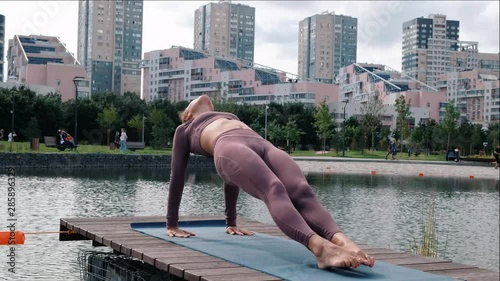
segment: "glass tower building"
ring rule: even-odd
[[[255,18],[255,8],[246,5],[238,4],[232,4],[230,0],[225,0],[218,3],[210,3],[197,9],[195,13],[194,49],[208,52],[211,55],[225,55],[245,60],[253,63],[254,59]]]
[[[142,55],[143,0],[96,1],[86,0],[80,0],[79,5],[78,32],[78,60],[86,67],[87,75],[90,80],[92,93],[113,92],[117,94],[123,94],[127,92],[133,92],[140,96],[141,76],[140,63]]]
[[[298,72],[299,78],[306,79],[312,79],[326,83],[334,83],[337,79],[340,68],[350,65],[356,62],[357,50],[357,18],[344,15],[336,15],[332,13],[325,12],[325,13],[312,16],[305,19],[299,22],[298,65]]]
[[[459,42],[459,21],[453,20],[447,20],[445,15],[431,15],[427,18],[420,17],[403,23],[402,64],[402,73],[430,85],[435,85],[439,79],[439,75],[449,70],[450,66],[450,56],[458,50]]]

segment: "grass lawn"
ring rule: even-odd
[[[111,150],[108,146],[96,145],[80,145],[76,151],[60,151],[55,148],[48,148],[42,143],[40,143],[38,153],[89,153],[112,154],[118,154],[123,153],[118,149]],[[364,151],[364,153],[356,150],[351,150],[349,151],[345,151],[345,158],[352,158],[384,159],[387,152],[383,151]],[[0,141],[0,152],[31,152],[29,142],[18,142],[10,143],[6,141]],[[445,155],[428,155],[422,154],[417,157],[412,154],[409,158],[407,153],[398,153],[396,157],[402,160],[424,160],[445,161]],[[294,151],[290,154],[292,157],[297,156],[315,156],[342,157],[342,151],[329,151],[323,155],[318,151]],[[143,150],[132,151],[128,150],[125,154],[146,154],[171,155],[171,149],[154,149],[150,147],[147,147]]]
[[[0,141],[0,152],[18,152],[53,153],[89,153],[112,154],[118,154],[123,153],[118,149],[111,150],[109,146],[95,145],[81,145],[74,151],[60,151],[56,148],[50,147],[46,147],[44,143],[40,143],[39,147],[39,151],[30,151],[30,142],[18,142],[10,143],[6,141]],[[150,147],[147,147],[143,150],[137,150],[135,151],[127,150],[126,154],[159,154],[166,155],[171,154],[171,149],[154,149]]]
[[[345,151],[345,158],[356,158],[379,159],[384,159],[387,153],[386,151],[370,151],[366,150],[362,153],[361,151],[355,150],[351,150],[349,151]],[[402,153],[398,152],[395,159],[402,160],[418,160],[441,161],[445,161],[445,155],[432,155],[420,154],[419,156],[415,156],[412,154],[409,158],[407,153]],[[294,156],[319,156],[338,157],[342,157],[342,151],[328,151],[323,154],[318,151],[294,151],[289,155]],[[390,155],[388,158],[390,159]]]

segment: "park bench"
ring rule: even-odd
[[[134,151],[140,149],[144,149],[145,147],[145,143],[141,142],[127,142],[126,145],[127,149],[132,150],[130,151]]]
[[[46,147],[55,148],[56,148],[61,151],[65,151],[64,150],[69,147],[59,144],[56,137],[50,136],[44,136],[44,142]],[[75,149],[78,146],[74,146]]]

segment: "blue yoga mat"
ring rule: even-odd
[[[178,227],[194,232],[196,236],[188,238],[178,238],[166,236],[166,223],[134,223],[130,226],[135,230],[209,255],[290,281],[316,281],[329,280],[344,281],[361,279],[372,280],[401,281],[441,281],[454,279],[444,276],[427,273],[421,271],[403,267],[376,260],[375,267],[360,266],[356,269],[334,269],[324,270],[318,269],[314,255],[302,245],[294,241],[264,234],[257,233],[253,236],[241,236],[225,234],[225,220],[212,220],[210,221],[200,221],[180,222]]]

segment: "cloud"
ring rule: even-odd
[[[232,1],[255,7],[256,15],[255,62],[293,73],[297,73],[298,25],[300,20],[327,11],[352,16],[358,18],[358,61],[367,62],[382,63],[397,69],[401,69],[401,56],[402,26],[403,22],[422,16],[439,13],[447,15],[447,19],[460,20],[460,40],[479,41],[479,52],[499,53],[499,3],[495,1],[422,1],[418,2],[410,1],[282,1]],[[77,53],[78,1],[0,1],[0,12],[6,16],[6,42],[16,34],[23,34],[30,22],[34,23],[36,33],[59,36],[71,52]],[[173,44],[193,48],[194,11],[210,1],[144,1],[143,36],[143,52],[170,48]],[[42,13],[48,15],[45,20]]]

